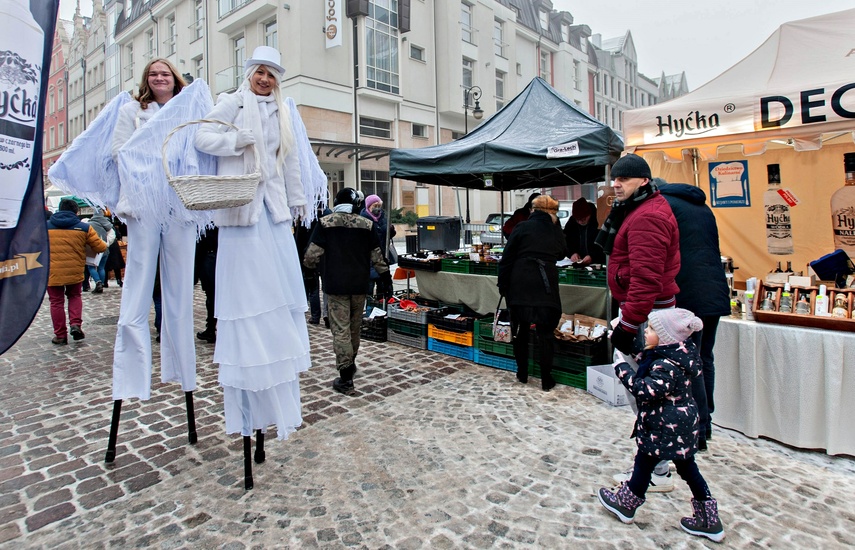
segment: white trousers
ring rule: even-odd
[[[196,361],[193,328],[193,282],[196,229],[195,225],[174,224],[163,226],[128,218],[128,240],[126,268],[114,353],[113,372],[113,399],[138,398],[148,400],[151,392],[152,354],[149,321],[158,254],[160,252],[160,274],[162,305],[161,350],[161,382],[180,382],[184,392],[196,390]]]

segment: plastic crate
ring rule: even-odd
[[[443,310],[429,311],[427,314],[427,322],[434,325],[438,328],[459,332],[472,332],[474,329],[474,323],[477,318],[486,318],[475,313],[461,313],[461,318],[454,319],[446,318],[446,315],[458,312],[447,309],[441,309]]]
[[[589,366],[605,363],[606,345],[605,339],[595,342],[572,342],[556,341],[553,365],[556,369],[568,370],[577,373],[581,372],[584,384],[585,369]],[[540,346],[535,342],[533,355],[536,363],[540,364]]]
[[[440,258],[429,259],[403,255],[400,255],[398,259],[398,266],[402,268],[432,272],[437,272],[441,270],[442,266]]]
[[[499,369],[514,372],[518,371],[515,359],[512,357],[506,357],[492,354],[476,348],[474,355],[474,361],[475,363]]]
[[[587,367],[580,369],[567,369],[554,366],[551,374],[557,383],[581,389],[587,389]],[[536,364],[530,366],[529,375],[539,378],[541,375],[540,366]]]
[[[441,271],[464,274],[470,274],[470,266],[471,262],[467,259],[447,258],[443,258],[441,261]]]
[[[470,272],[472,274],[498,276],[498,262],[471,262],[469,266]]]
[[[367,317],[363,317],[361,326],[360,337],[362,339],[377,342],[387,342],[387,318],[384,316],[371,318]]]
[[[475,348],[484,352],[505,357],[514,357],[513,346],[511,343],[497,342],[491,339],[485,339],[480,337],[475,339]]]
[[[559,284],[570,284],[584,286],[603,287],[607,287],[607,277],[605,269],[597,270],[592,270],[568,268],[566,269],[559,269]]]
[[[428,336],[434,339],[465,346],[472,347],[473,343],[473,333],[468,331],[464,332],[459,332],[440,328],[433,324],[428,323]]]
[[[427,325],[405,321],[391,317],[390,317],[387,324],[389,335],[393,332],[408,336],[415,336],[420,337],[427,336]]]
[[[439,311],[441,308],[433,308],[427,311],[415,312],[408,311],[400,308],[399,304],[390,304],[388,307],[388,314],[390,318],[417,324],[426,325],[427,323],[427,314],[433,311]]]
[[[556,340],[555,349],[557,354],[569,356],[586,357],[590,357],[602,363],[606,362],[607,349],[606,346],[606,338],[598,340],[567,341],[563,340]]]
[[[474,348],[452,344],[428,337],[428,350],[429,350],[471,361],[474,361]]]
[[[559,284],[576,284],[577,278],[577,274],[575,269],[570,269],[562,268],[558,270],[558,280]]]
[[[424,350],[427,349],[427,336],[414,336],[390,330],[387,333],[388,342],[392,342],[411,347]]]

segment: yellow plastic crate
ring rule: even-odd
[[[473,346],[473,332],[469,331],[465,332],[456,332],[439,328],[433,324],[428,324],[428,336],[437,340],[443,341],[459,345],[471,347]]]

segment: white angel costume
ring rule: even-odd
[[[292,99],[282,105],[278,88],[268,96],[259,96],[252,92],[246,78],[237,91],[220,97],[216,106],[205,118],[225,121],[252,132],[259,157],[262,177],[254,200],[245,206],[214,211],[214,223],[219,226],[215,306],[218,330],[214,361],[219,364],[219,381],[224,393],[226,433],[247,436],[276,424],[278,439],[283,440],[302,423],[299,375],[311,366],[305,314],[307,308],[299,260],[291,227],[293,215],[300,215],[308,225],[315,214],[315,203],[326,197],[326,180],[310,147],[302,121]],[[254,165],[251,147],[236,147],[238,132],[223,125],[205,124],[196,133],[196,146],[200,151],[218,156],[218,174],[247,174]],[[247,69],[247,75],[254,73],[254,66]]]
[[[163,311],[161,337],[161,381],[180,382],[185,393],[196,389],[196,361],[193,328],[193,277],[195,245],[198,234],[211,220],[211,212],[188,211],[168,184],[161,162],[161,147],[168,133],[180,124],[202,117],[212,106],[210,91],[204,81],[198,79],[162,106],[152,101],[144,110],[137,101],[128,102],[119,110],[112,142],[112,154],[118,165],[121,184],[115,213],[126,221],[128,228],[127,262],[113,360],[113,399],[139,398],[145,400],[150,398],[152,366],[151,337],[148,322],[157,263],[159,258]],[[191,126],[170,141],[169,165],[173,175],[211,173],[213,159],[199,155],[193,146],[193,134],[196,128]]]

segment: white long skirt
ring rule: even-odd
[[[307,306],[295,240],[289,223],[274,224],[266,207],[257,225],[246,227],[223,227],[219,229],[216,277],[215,312],[218,322],[214,362],[219,363],[219,383],[223,389],[226,429],[227,434],[252,435],[255,430],[276,426],[278,439],[285,439],[302,424],[299,381],[299,373],[307,371],[311,364],[305,314]]]

